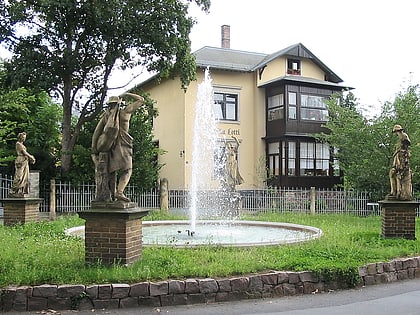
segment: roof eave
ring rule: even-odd
[[[297,76],[292,76],[286,75],[288,76],[284,76],[277,78],[271,80],[258,85],[257,88],[262,88],[278,83],[282,81],[287,82],[306,84],[313,85],[318,85],[325,86],[339,90],[351,90],[355,88],[351,87],[344,86],[338,83],[327,81],[318,80],[310,78],[303,77]]]
[[[223,70],[235,71],[242,72],[253,72],[248,68],[250,67],[239,67],[232,65],[219,65],[207,63],[197,63],[197,67],[200,68],[205,68]]]

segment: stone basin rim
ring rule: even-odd
[[[228,243],[206,244],[151,244],[143,243],[143,247],[175,247],[184,248],[204,246],[240,247],[269,246],[282,245],[295,244],[317,239],[321,237],[323,233],[321,229],[311,226],[290,223],[280,222],[256,221],[239,220],[237,221],[215,220],[197,220],[195,225],[221,224],[234,226],[235,225],[267,227],[281,228],[293,230],[297,230],[309,233],[306,237],[301,237],[291,240],[266,241],[238,243]],[[191,224],[189,220],[160,220],[156,221],[142,221],[143,226],[175,225],[181,225],[190,226]],[[67,235],[76,235],[81,234],[84,230],[85,226],[79,226],[71,228],[65,230]]]

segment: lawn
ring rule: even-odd
[[[76,216],[62,217],[52,223],[46,221],[11,227],[0,226],[0,287],[11,285],[68,284],[129,283],[170,279],[201,278],[218,278],[274,270],[300,271],[310,270],[325,274],[340,274],[355,280],[357,276],[357,267],[369,263],[389,260],[400,257],[416,256],[420,254],[420,240],[386,239],[381,238],[381,218],[376,216],[360,217],[345,215],[317,215],[286,213],[270,213],[262,215],[245,217],[246,220],[256,220],[293,223],[314,226],[323,230],[323,236],[319,239],[295,245],[242,248],[229,248],[217,246],[204,246],[195,248],[153,247],[143,248],[142,259],[129,267],[120,266],[106,267],[100,265],[86,266],[84,260],[84,240],[73,236],[68,236],[63,232],[66,228],[83,224],[83,220]],[[176,219],[158,212],[153,212],[145,220],[166,219]],[[417,218],[416,235],[420,236],[420,222]]]

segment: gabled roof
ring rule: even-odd
[[[205,46],[193,53],[196,59],[196,65],[201,68],[206,68],[235,71],[246,72],[253,72],[264,67],[269,63],[277,58],[285,56],[286,57],[307,58],[311,60],[326,73],[327,81],[317,80],[305,77],[297,76],[283,76],[259,86],[261,87],[283,80],[295,81],[320,84],[339,87],[338,83],[344,81],[339,77],[313,54],[302,44],[298,43],[278,51],[272,54],[268,54],[236,50],[224,48]],[[157,78],[159,74],[156,74],[139,84],[141,86]]]
[[[253,69],[254,71],[266,65],[270,62],[277,58],[285,56],[286,57],[293,57],[311,59],[318,67],[324,71],[327,75],[328,80],[337,83],[344,81],[338,76],[319,59],[301,43],[298,43],[278,51],[272,54],[267,56],[262,62],[256,65]]]
[[[224,48],[219,48],[206,46],[193,53],[196,58],[196,63],[198,67],[208,67],[217,69],[239,71],[250,72],[254,71],[253,68],[267,57],[267,54],[258,53],[243,51],[236,50]]]
[[[276,58],[283,57],[291,57],[311,59],[317,66],[325,72],[328,80],[335,83],[343,82],[343,80],[338,76],[302,44],[298,43],[278,51],[270,55],[261,53],[242,51],[225,48],[221,48],[205,46],[193,53],[196,58],[197,67],[207,67],[224,70],[251,72],[255,71],[265,66]]]

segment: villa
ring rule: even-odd
[[[190,188],[193,128],[198,85],[203,81],[205,69],[210,69],[214,93],[214,111],[218,126],[220,142],[233,141],[232,135],[237,138],[240,144],[238,155],[239,170],[245,182],[236,189],[257,189],[269,186],[286,187],[307,187],[330,188],[342,181],[338,165],[333,157],[333,149],[327,144],[317,142],[312,135],[326,130],[321,126],[328,120],[328,113],[324,100],[334,93],[341,93],[349,88],[342,85],[343,80],[329,68],[301,43],[296,44],[271,54],[260,53],[230,49],[230,27],[224,24],[221,29],[222,37],[222,48],[205,46],[194,53],[197,65],[197,81],[191,82],[186,91],[181,89],[179,80],[167,79],[158,82],[152,77],[136,87],[143,90],[155,100],[159,115],[154,121],[154,135],[157,145],[167,153],[159,157],[159,161],[163,166],[160,177],[168,179],[170,189],[186,189]]]

